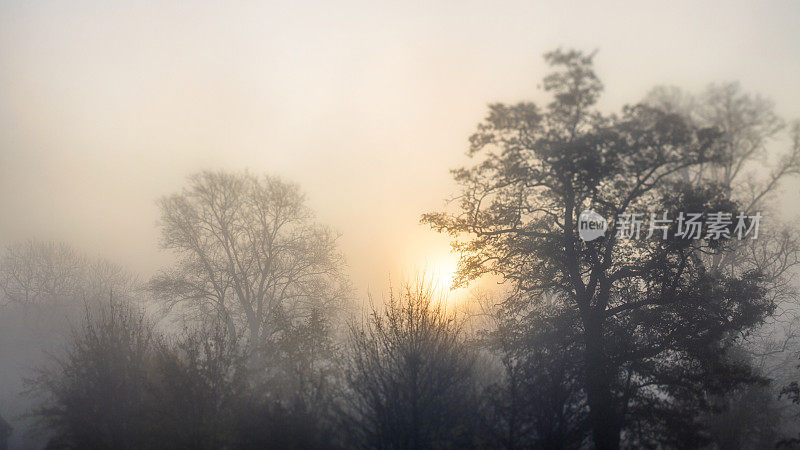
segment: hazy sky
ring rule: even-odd
[[[607,88],[601,106],[611,109],[640,99],[653,84],[671,84],[697,90],[709,82],[739,80],[745,89],[774,99],[778,113],[789,119],[800,118],[800,1],[749,2],[580,2],[418,1],[386,2],[180,2],[25,1],[0,2],[0,244],[30,237],[67,241],[93,255],[108,257],[147,277],[170,259],[158,250],[156,198],[180,190],[188,174],[208,167],[277,174],[301,184],[321,221],[337,227],[358,290],[381,292],[390,273],[395,280],[427,264],[449,268],[447,239],[417,224],[421,213],[442,207],[444,199],[455,191],[448,170],[465,162],[466,139],[485,114],[489,101],[544,100],[536,85],[546,71],[540,54],[559,46],[599,50],[596,67]]]

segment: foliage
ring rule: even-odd
[[[224,324],[210,324],[200,329],[186,330],[176,338],[166,338],[156,331],[143,312],[123,303],[112,303],[101,307],[98,314],[88,313],[83,327],[74,330],[64,357],[54,358],[50,364],[39,369],[36,377],[29,381],[29,391],[40,403],[30,414],[39,421],[43,431],[51,435],[47,448],[258,448],[280,444],[282,448],[334,447],[336,439],[325,411],[311,411],[284,404],[273,394],[277,388],[264,385],[248,366],[247,352],[238,338],[231,338]]]
[[[691,185],[680,180],[679,174],[703,165],[724,164],[726,156],[720,130],[696,126],[679,115],[646,105],[626,106],[620,116],[604,116],[593,108],[602,87],[592,68],[592,56],[575,51],[554,51],[545,58],[556,70],[545,78],[544,87],[555,98],[544,110],[531,103],[491,105],[488,117],[471,138],[470,155],[481,159],[473,166],[452,172],[461,186],[457,212],[424,214],[423,222],[454,237],[454,248],[461,253],[459,282],[464,283],[486,273],[499,275],[512,282],[517,290],[505,304],[510,313],[529,314],[545,297],[553,299],[561,312],[576,319],[580,389],[588,407],[586,421],[596,448],[619,448],[622,435],[630,445],[653,445],[657,442],[697,446],[706,439],[696,417],[709,406],[704,397],[710,392],[725,392],[758,379],[748,366],[724,357],[739,336],[759,324],[775,307],[765,296],[763,275],[755,270],[727,273],[708,266],[701,254],[722,255],[728,250],[728,242],[706,238],[693,240],[676,238],[674,222],[666,239],[619,239],[613,231],[622,213],[668,212],[673,219],[680,212],[734,212],[739,208],[723,186],[703,180]],[[610,232],[598,240],[584,243],[577,235],[578,214],[588,208],[608,219]],[[561,347],[574,336],[564,332]]]
[[[29,384],[30,392],[40,398],[40,406],[31,412],[52,435],[48,448],[145,448],[151,445],[147,431],[153,426],[149,412],[153,399],[149,387],[149,369],[152,365],[154,344],[158,338],[151,325],[141,313],[125,305],[113,302],[94,313],[87,311],[85,324],[74,332],[64,356],[55,358],[50,366],[41,368]]]

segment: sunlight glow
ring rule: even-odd
[[[431,265],[429,267],[432,277],[438,288],[448,293],[458,290],[453,288],[453,283],[455,279],[457,271],[458,258],[457,255],[448,254],[439,258]]]

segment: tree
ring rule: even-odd
[[[160,338],[142,312],[125,303],[112,301],[94,312],[87,308],[86,319],[82,327],[74,329],[63,356],[55,356],[50,364],[40,368],[34,378],[29,381],[29,393],[39,399],[39,405],[31,413],[51,436],[47,448],[147,448],[153,446],[150,431],[155,428],[150,411],[153,404],[152,393],[149,388],[150,374],[156,341]]]
[[[367,448],[414,449],[431,448],[463,448],[475,445],[475,381],[473,375],[474,356],[466,345],[455,320],[445,315],[441,300],[421,281],[415,286],[405,285],[398,293],[390,292],[385,311],[381,314],[374,309],[366,324],[352,326],[347,378],[351,423],[361,445]]]
[[[585,439],[585,398],[581,394],[581,374],[580,369],[581,341],[574,310],[567,309],[564,304],[552,303],[538,305],[522,314],[514,313],[502,307],[497,313],[497,325],[485,337],[484,342],[492,353],[499,356],[505,376],[491,384],[484,393],[486,422],[493,438],[505,448],[579,448]]]
[[[765,159],[767,144],[776,139],[785,126],[782,120],[776,115],[772,102],[760,96],[755,96],[744,93],[738,83],[710,84],[698,98],[675,87],[656,87],[645,96],[644,103],[672,113],[680,114],[682,118],[699,126],[714,127],[721,133],[719,141],[725,157],[711,165],[699,165],[692,174],[695,179],[711,179],[740,194],[744,193],[748,190],[736,185],[746,181],[744,176],[750,163]],[[761,186],[755,197],[760,199],[774,188],[775,182],[787,175],[798,170],[798,161],[789,164],[785,161],[767,184]]]
[[[730,447],[730,438],[719,438],[720,430],[729,431],[728,435],[741,438],[741,445],[750,445],[754,436],[768,436],[776,431],[776,410],[787,409],[778,403],[778,391],[789,377],[791,357],[787,354],[797,346],[799,318],[797,313],[798,293],[794,279],[800,259],[800,237],[795,221],[783,219],[781,208],[775,203],[776,194],[784,181],[800,174],[800,123],[796,122],[788,126],[788,150],[776,158],[769,158],[768,148],[785,145],[784,135],[785,123],[775,112],[773,103],[763,97],[743,92],[738,83],[711,84],[697,96],[675,87],[656,87],[644,99],[647,104],[680,114],[684,119],[700,126],[714,127],[722,132],[720,143],[725,156],[722,164],[704,165],[684,173],[683,179],[692,183],[702,180],[718,183],[730,192],[730,196],[737,200],[747,214],[758,212],[769,217],[770,227],[762,231],[759,239],[730,242],[726,254],[704,256],[707,265],[729,273],[742,273],[755,270],[761,273],[766,286],[766,293],[776,305],[776,310],[761,327],[751,332],[742,343],[742,353],[748,355],[762,374],[771,378],[772,386],[759,385],[740,389],[729,398],[718,398],[714,402],[724,405],[718,416],[710,415],[707,419],[715,430],[715,440],[723,447]],[[761,396],[770,402],[757,410],[749,402],[753,396]],[[752,425],[759,425],[761,430],[754,430]]]
[[[796,122],[789,129],[789,150],[770,167],[766,165],[767,145],[777,140],[785,124],[775,113],[773,103],[763,98],[743,93],[738,83],[727,83],[720,85],[709,85],[699,99],[677,88],[656,87],[646,96],[644,102],[654,107],[678,114],[685,120],[698,126],[714,128],[721,133],[718,142],[722,157],[710,164],[703,164],[682,170],[681,179],[689,183],[708,182],[717,184],[727,191],[729,196],[738,202],[744,213],[769,212],[775,224],[779,215],[770,202],[781,182],[790,177],[800,175],[800,123]],[[788,285],[787,276],[800,261],[800,240],[793,225],[774,225],[766,231],[765,239],[730,242],[731,250],[708,261],[713,267],[731,271],[759,270],[771,284],[770,292],[776,295],[776,301],[796,300],[796,293]],[[758,177],[754,172],[758,167],[770,170],[766,177]]]
[[[61,347],[72,323],[80,323],[87,308],[93,312],[113,293],[114,299],[131,301],[136,285],[136,279],[119,266],[101,259],[92,259],[67,244],[43,241],[30,240],[8,244],[0,254],[0,360],[3,366],[0,399],[4,415],[16,429],[11,445],[38,447],[45,444],[38,434],[28,432],[35,422],[24,415],[30,409],[30,399],[19,395],[24,389],[27,368],[40,366],[47,360],[44,351]]]
[[[334,312],[348,295],[348,285],[342,271],[343,259],[336,247],[336,236],[329,228],[316,224],[297,186],[269,176],[257,177],[246,173],[202,172],[189,177],[189,187],[181,193],[162,198],[159,203],[161,211],[162,247],[174,251],[179,257],[173,269],[164,271],[152,279],[151,288],[156,294],[166,299],[170,307],[181,302],[199,317],[218,317],[226,323],[232,338],[241,330],[246,330],[247,342],[256,350],[280,331],[276,318],[287,318],[291,321],[307,318],[316,307]]]
[[[0,289],[7,302],[26,305],[57,300],[76,296],[80,293],[81,282],[85,277],[87,261],[68,245],[54,242],[29,241],[8,245],[0,261]]]
[[[154,344],[154,356],[149,375],[148,393],[153,397],[152,405],[147,413],[152,419],[152,429],[148,431],[162,448],[177,448],[212,449],[233,447],[239,442],[238,427],[248,394],[249,383],[246,365],[246,355],[238,340],[229,336],[225,325],[217,322],[193,330],[185,329],[182,335],[170,342],[162,339]]]
[[[0,299],[0,303],[28,306],[35,305],[52,305],[56,304],[80,306],[82,301],[98,301],[107,297],[112,290],[118,296],[127,295],[135,289],[136,279],[121,267],[103,259],[90,259],[67,244],[55,242],[29,240],[8,245],[0,258],[0,293],[4,299]]]
[[[330,321],[325,318],[323,311],[314,310],[303,322],[283,323],[281,331],[266,354],[266,360],[273,363],[272,371],[268,366],[265,370],[268,374],[266,384],[277,400],[281,401],[291,413],[302,416],[322,426],[333,427],[336,415],[336,402],[342,376],[341,349],[332,337]]]
[[[281,401],[258,389],[260,385],[248,366],[248,353],[236,337],[230,338],[226,324],[213,323],[194,329],[187,329],[171,337],[159,334],[144,312],[118,300],[87,311],[84,324],[74,329],[63,354],[52,357],[48,364],[41,366],[28,384],[30,394],[39,402],[29,414],[39,422],[43,436],[48,436],[47,448],[263,448],[270,445],[285,448],[325,448],[335,441],[333,430],[316,414],[284,408]]]
[[[730,242],[707,237],[695,240],[678,238],[673,221],[665,239],[621,239],[612,231],[620,226],[622,214],[665,212],[674,219],[679,212],[735,214],[739,207],[724,186],[703,180],[688,184],[680,175],[704,165],[725,165],[721,131],[696,126],[679,115],[646,105],[626,106],[620,115],[605,116],[593,108],[603,88],[592,67],[593,55],[559,50],[544,55],[547,62],[557,69],[544,79],[543,87],[555,98],[544,110],[531,103],[491,105],[488,117],[471,138],[469,156],[482,158],[473,167],[455,170],[454,177],[462,186],[457,211],[425,214],[422,221],[454,237],[454,248],[461,256],[458,281],[464,283],[486,273],[498,274],[513,283],[517,291],[504,305],[515,312],[533,308],[547,296],[558,302],[575,322],[571,326],[578,330],[580,387],[588,408],[587,420],[595,448],[618,448],[623,430],[630,445],[647,445],[656,442],[698,446],[704,436],[695,416],[709,407],[704,396],[710,392],[725,392],[758,378],[747,365],[724,356],[737,341],[737,334],[752,329],[772,311],[774,305],[765,295],[763,275],[755,270],[727,273],[707,264],[700,254],[725,255]],[[609,220],[610,233],[589,243],[580,239],[577,231],[579,214],[588,208]]]

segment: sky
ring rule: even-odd
[[[318,219],[341,232],[340,243],[358,294],[384,292],[389,278],[399,281],[422,269],[447,275],[456,265],[446,238],[419,224],[420,214],[445,207],[445,200],[457,191],[448,170],[468,163],[466,141],[493,102],[548,101],[537,85],[546,71],[541,54],[558,47],[597,50],[596,69],[607,88],[599,106],[608,112],[637,101],[653,86],[665,83],[696,91],[711,82],[740,81],[744,89],[773,99],[777,113],[787,119],[800,119],[800,1],[545,2],[513,1],[168,2],[0,0],[0,245],[28,238],[65,241],[90,254],[119,262],[145,279],[170,263],[170,255],[159,250],[156,199],[181,190],[189,174],[208,168],[274,174],[301,185]]]

